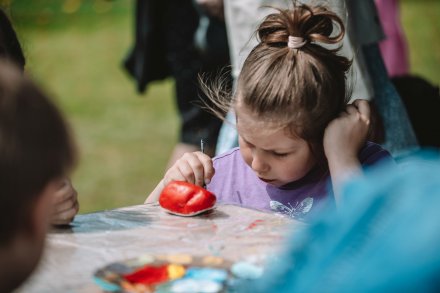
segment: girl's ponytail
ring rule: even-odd
[[[317,44],[321,43],[330,44],[337,44],[343,39],[345,32],[344,26],[341,19],[333,12],[324,7],[310,7],[306,5],[301,5],[292,10],[285,10],[277,9],[278,13],[268,15],[258,29],[257,33],[261,43],[268,46],[283,47],[289,48],[289,37],[297,38],[297,41],[301,40],[302,45],[294,49],[306,48],[312,43]]]

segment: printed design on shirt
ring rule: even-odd
[[[273,200],[270,201],[270,205],[271,209],[279,213],[284,214],[292,218],[297,219],[303,219],[305,216],[311,209],[313,205],[313,201],[314,201],[312,197],[308,197],[299,202],[295,202],[297,203],[293,206],[289,201],[288,206],[287,206],[277,201]]]

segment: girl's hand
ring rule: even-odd
[[[172,181],[183,181],[192,183],[197,185],[202,186],[206,183],[209,183],[215,172],[213,167],[212,160],[209,156],[198,151],[199,152],[186,153],[166,172],[164,177],[145,201],[145,203],[156,202],[158,199],[161,192],[166,185]]]
[[[51,221],[52,225],[64,225],[68,224],[73,220],[79,209],[79,205],[77,197],[77,192],[72,185],[70,179],[66,178],[62,183],[62,184],[59,188],[55,193],[54,200],[54,208]]]
[[[337,118],[330,122],[325,131],[324,136],[324,149],[328,162],[336,203],[338,204],[340,200],[340,189],[346,181],[354,176],[359,175],[362,171],[361,163],[358,158],[358,154],[360,150],[365,143],[369,131],[370,119],[370,109],[368,101],[364,100],[355,100],[352,104],[347,106],[346,110]]]
[[[324,148],[326,156],[328,160],[335,159],[340,159],[348,156],[357,158],[358,153],[366,141],[369,132],[370,124],[370,107],[368,101],[359,99],[357,99],[351,104],[347,106],[345,111],[341,113],[339,117],[330,122],[325,131],[324,136]]]

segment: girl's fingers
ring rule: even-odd
[[[70,209],[76,205],[78,201],[77,200],[77,195],[76,193],[72,193],[68,199],[62,202],[55,204],[54,209],[54,213],[60,213],[66,211]]]
[[[354,101],[353,104],[357,109],[361,115],[362,118],[367,120],[369,121],[371,113],[371,111],[369,103],[367,100],[358,99]]]
[[[64,202],[69,199],[74,193],[75,197],[77,196],[77,192],[70,183],[71,182],[66,180],[60,188],[56,191],[55,196],[54,203],[57,204]]]
[[[165,185],[174,180],[180,181],[184,181],[192,183],[196,182],[195,181],[195,171],[192,167],[190,162],[194,160],[195,155],[192,153],[185,153],[167,172],[165,176]]]
[[[165,175],[164,180],[165,185],[174,180],[180,180],[192,183],[201,186],[212,178],[214,171],[211,158],[205,154],[201,152],[194,152],[192,153],[186,153],[176,162],[174,166],[169,169]]]
[[[55,193],[54,204],[57,205],[62,203],[68,200],[72,196],[72,192],[69,192],[69,190],[67,190],[63,188],[64,189],[58,190]]]
[[[207,155],[200,152],[198,152],[196,153],[200,161],[203,166],[203,176],[202,180],[205,181],[201,184],[205,183],[205,184],[209,183],[211,178],[213,177],[215,171],[213,167],[213,163],[211,158]]]
[[[186,178],[189,177],[184,175],[187,173],[191,173],[190,171],[186,171],[186,169],[190,169],[189,165],[185,162],[181,162],[177,161],[175,165],[169,169],[165,175],[163,182],[164,187],[172,181],[183,181],[190,182],[193,180],[190,178]]]
[[[356,114],[358,111],[357,107],[354,105],[350,104],[346,106],[346,110],[345,111],[350,115]]]
[[[179,163],[181,164],[178,165],[178,169],[181,175],[184,179],[184,181],[192,183],[196,182],[195,181],[195,176],[196,176],[194,171],[192,168],[191,163],[186,160]]]
[[[52,219],[52,224],[57,225],[62,225],[69,224],[73,219],[78,212],[79,210],[79,203],[76,201],[74,205],[70,208],[61,212],[60,212],[53,214]]]
[[[188,158],[188,162],[193,172],[194,177],[194,181],[193,183],[200,186],[203,186],[205,179],[205,169],[204,160],[205,162],[207,157],[209,160],[209,157],[200,152],[195,152],[191,154],[193,155],[189,157]]]
[[[352,104],[347,105],[344,113],[341,117],[345,115],[347,116],[345,117],[350,117],[355,120],[352,121],[362,121],[368,124],[369,124],[370,120],[370,108],[369,103],[367,100],[357,99],[359,100],[355,100]]]

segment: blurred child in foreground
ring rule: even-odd
[[[79,209],[79,205],[77,197],[77,192],[74,187],[73,187],[69,178],[66,178],[60,182],[60,184],[55,192],[55,207],[51,219],[51,223],[54,225],[63,225],[68,224],[73,220]],[[21,46],[11,23],[4,11],[0,8],[0,57],[6,58],[17,66],[23,73],[26,61]]]
[[[21,284],[31,273],[37,265],[44,247],[45,238],[49,225],[53,221],[54,203],[58,201],[57,196],[59,191],[75,162],[76,154],[69,130],[60,112],[43,92],[18,69],[10,63],[2,61],[0,67],[0,210],[0,292],[9,292]]]
[[[263,278],[244,283],[238,292],[306,292],[310,293],[321,292],[333,293],[348,292],[370,293],[385,292],[440,292],[440,251],[438,247],[440,240],[440,217],[438,212],[440,205],[440,157],[438,152],[425,151],[400,158],[397,169],[395,165],[371,169],[365,176],[350,181],[342,190],[341,210],[325,213],[310,226],[299,233],[294,233],[288,238],[283,251],[267,265]]]

